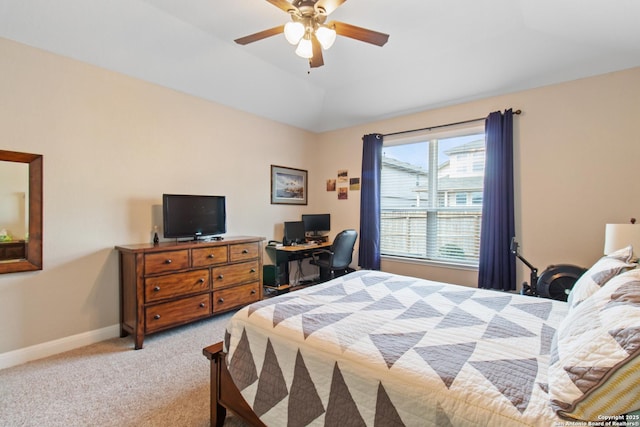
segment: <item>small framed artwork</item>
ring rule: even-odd
[[[349,189],[353,191],[361,190],[360,189],[360,178],[358,177],[354,177],[356,178],[349,178]]]
[[[348,187],[339,187],[338,190],[338,200],[347,200],[348,198]]]
[[[307,171],[299,169],[285,167],[281,166],[271,165],[271,204],[282,204],[307,205]]]

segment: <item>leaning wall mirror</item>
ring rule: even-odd
[[[29,271],[42,270],[42,256],[43,214],[42,202],[43,198],[43,155],[0,150],[0,274]]]

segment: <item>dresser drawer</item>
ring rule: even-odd
[[[193,267],[201,267],[214,265],[226,263],[228,260],[228,254],[227,250],[228,246],[224,244],[224,246],[201,248],[192,250],[192,263]]]
[[[189,259],[188,250],[177,250],[175,251],[170,251],[146,254],[144,255],[145,263],[145,275],[172,271],[189,268]]]
[[[254,261],[231,265],[216,267],[212,268],[213,289],[221,288],[235,285],[241,283],[253,281],[259,281],[259,261]]]
[[[234,244],[229,246],[229,257],[231,262],[240,261],[258,258],[259,253],[260,249],[260,243],[256,242],[254,243]]]
[[[260,299],[259,286],[260,286],[259,282],[255,282],[239,286],[215,291],[213,294],[213,309],[214,313],[220,311],[231,309],[235,307],[243,306],[257,301]]]
[[[183,296],[208,290],[210,282],[209,269],[202,269],[188,272],[145,278],[145,300],[147,303],[179,296]]]
[[[211,306],[210,294],[205,294],[151,306],[145,308],[145,323],[146,321],[145,331],[149,333],[174,325],[188,322],[199,318],[203,318],[208,316],[212,313]]]

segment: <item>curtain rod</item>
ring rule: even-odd
[[[382,134],[383,137],[397,135],[422,131],[428,131],[434,129],[445,127],[453,126],[463,124],[471,123],[487,119],[484,117],[482,118],[472,119],[458,122],[441,125],[439,125],[423,128],[403,131],[395,132],[394,133]],[[512,112],[514,113],[512,114],[519,115],[523,112],[519,109]]]

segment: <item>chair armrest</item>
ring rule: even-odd
[[[327,249],[318,249],[313,251],[313,254],[326,253],[332,255],[333,253],[333,252]]]
[[[318,255],[321,254],[328,254],[330,257],[333,256],[333,252],[327,249],[320,249],[313,251],[311,254],[314,261],[317,261],[318,259]]]

